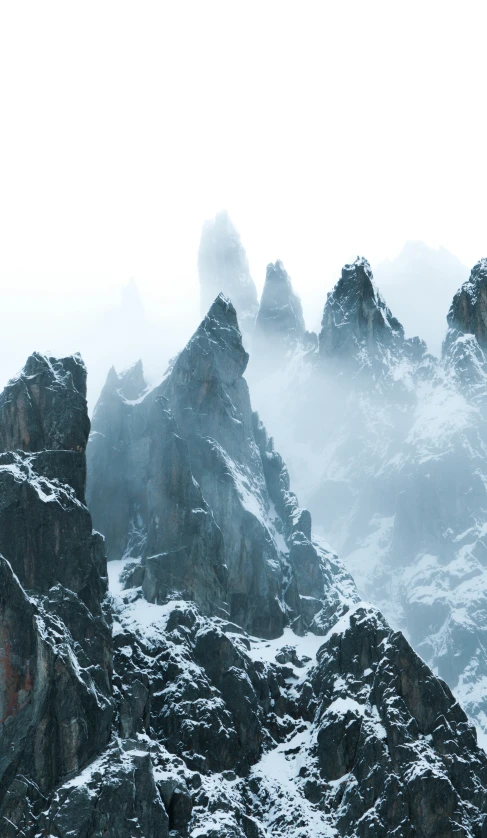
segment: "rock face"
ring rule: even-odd
[[[35,354],[29,359],[20,377],[10,382],[0,398],[0,437],[4,451],[0,456],[0,798],[1,822],[23,826],[43,804],[45,794],[66,777],[79,770],[108,742],[112,723],[111,672],[111,632],[101,604],[108,584],[102,536],[92,532],[91,519],[84,502],[85,453],[89,427],[85,398],[87,373],[79,356],[59,360]]]
[[[68,501],[48,494],[47,478],[34,475],[32,463],[60,452],[9,452],[0,468],[10,470],[21,486],[29,479],[45,508],[42,532],[26,566],[16,542],[25,535],[15,528],[3,544],[25,584],[25,589],[5,558],[0,561],[1,694],[0,809],[3,836],[78,838],[277,838],[373,838],[400,835],[409,838],[484,838],[487,831],[487,756],[477,745],[475,732],[445,683],[435,677],[400,634],[392,631],[380,613],[359,599],[352,580],[334,555],[313,538],[311,517],[291,492],[288,472],[258,416],[252,412],[244,373],[247,361],[233,305],[220,294],[195,334],[158,386],[147,389],[140,365],[119,376],[112,369],[96,410],[89,447],[89,495],[94,515],[106,531],[111,560],[106,566],[99,552],[99,588],[93,587],[91,545],[101,537],[86,534],[67,505],[64,517],[73,523],[73,552],[81,536],[87,548],[76,564],[89,569],[86,583],[71,569],[70,544],[62,548],[69,580],[55,581],[61,563],[50,562],[43,589],[41,576],[30,566],[44,563],[44,536],[50,552],[58,549],[48,533],[62,526],[50,510]],[[89,517],[81,497],[51,476],[52,487]],[[109,593],[102,602],[105,570],[109,575]],[[26,587],[35,579],[40,591]]]
[[[328,295],[324,310],[321,331],[319,337],[319,353],[322,359],[341,364],[348,363],[360,370],[368,367],[374,370],[387,373],[391,363],[391,354],[396,355],[401,352],[407,355],[422,355],[426,349],[424,344],[415,340],[405,340],[402,326],[389,310],[374,283],[370,264],[363,258],[358,257],[355,262],[344,266],[341,277],[333,290]]]
[[[474,335],[480,347],[485,350],[487,346],[487,259],[483,258],[473,268],[469,278],[455,295],[447,317],[449,326],[461,332]]]
[[[251,408],[247,384],[243,376],[248,361],[233,306],[223,295],[219,295],[187,347],[179,354],[162,383],[142,397],[126,399],[127,374],[118,379],[112,371],[95,411],[89,456],[91,467],[89,501],[95,524],[106,536],[109,559],[128,555],[141,561],[134,572],[143,580],[144,591],[151,602],[168,593],[169,565],[180,574],[172,580],[173,591],[185,596],[190,592],[206,614],[215,612],[216,605],[228,613],[229,619],[262,636],[279,636],[287,620],[302,620],[296,577],[285,538],[303,529],[295,496],[289,490],[289,479],[284,465]],[[312,562],[320,575],[321,557],[311,545]],[[188,542],[183,556],[181,541]],[[322,586],[315,591],[319,601]]]
[[[212,220],[204,224],[200,242],[198,260],[201,300],[201,313],[204,317],[216,296],[221,292],[231,299],[238,313],[241,328],[246,340],[250,340],[255,323],[258,307],[257,291],[250,273],[247,257],[238,232],[231,221],[227,212],[223,210]]]
[[[299,298],[294,292],[290,278],[283,265],[279,260],[267,266],[265,283],[259,307],[256,323],[256,334],[264,338],[291,345],[300,342],[304,337],[306,332],[301,303]]]
[[[74,451],[84,454],[90,427],[86,407],[86,371],[79,355],[62,359],[48,358],[35,352],[28,360],[21,375],[9,383],[0,397],[0,444],[2,451],[15,451],[35,452],[46,450]]]

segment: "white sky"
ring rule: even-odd
[[[95,2],[5,2],[0,5],[0,275],[4,305],[34,296],[47,313],[54,306],[62,321],[67,305],[96,310],[118,298],[119,288],[133,274],[152,313],[175,322],[197,293],[196,260],[201,221],[226,207],[242,236],[257,286],[262,286],[266,263],[281,257],[307,307],[333,285],[342,264],[360,252],[373,263],[396,254],[407,239],[421,239],[434,246],[442,244],[470,265],[486,252],[486,118],[485,4],[468,2],[414,2],[274,0]]]

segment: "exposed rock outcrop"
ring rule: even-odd
[[[19,450],[29,452],[48,450],[68,450],[84,453],[90,428],[86,407],[86,370],[79,354],[62,359],[50,358],[35,352],[28,360],[21,374],[8,383],[0,398],[0,446],[3,451]]]
[[[473,268],[469,278],[454,296],[447,318],[449,326],[465,334],[473,334],[476,338],[479,345],[482,349],[487,349],[487,258],[482,258]]]
[[[79,356],[60,360],[37,355],[30,357],[21,375],[10,383],[0,398],[0,435],[4,449],[12,449],[0,455],[0,624],[1,638],[0,717],[0,811],[3,824],[10,822],[22,827],[44,803],[44,797],[58,782],[81,769],[109,740],[112,718],[111,677],[111,632],[101,604],[108,585],[102,536],[92,532],[91,519],[84,502],[85,449],[89,428],[85,397],[87,373]]]
[[[319,352],[321,357],[340,364],[347,363],[361,371],[369,369],[375,373],[387,373],[391,363],[390,356],[401,352],[416,359],[420,358],[426,350],[425,344],[417,339],[405,340],[403,327],[391,313],[375,284],[369,263],[363,257],[358,257],[355,262],[344,266],[341,277],[332,291],[328,294],[323,315],[321,331],[319,337]]]

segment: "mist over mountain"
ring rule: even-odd
[[[40,283],[35,294],[24,295],[21,279],[14,282],[13,276],[4,290],[9,309],[22,314],[21,323],[14,317],[5,318],[4,335],[10,351],[0,359],[0,385],[4,386],[12,375],[21,370],[27,356],[36,348],[44,353],[63,357],[77,352],[81,353],[89,369],[87,388],[89,409],[91,414],[102,389],[108,371],[113,364],[122,371],[142,357],[148,377],[156,379],[162,375],[171,357],[176,354],[199,322],[198,305],[195,299],[172,300],[171,305],[154,305],[154,293],[143,296],[135,278],[107,288],[106,277],[92,278],[92,287],[88,286],[85,277],[68,278],[73,283],[68,294],[63,283],[56,294],[47,294],[45,284]]]
[[[247,256],[239,234],[226,211],[222,211],[211,220],[206,221],[203,226],[198,255],[198,267],[200,287],[201,314],[204,316],[215,297],[221,292],[231,298],[239,314],[239,320],[244,336],[252,334],[258,307],[257,291],[251,275]]]
[[[88,399],[92,410],[99,396],[109,368],[114,364],[120,371],[129,368],[141,357],[153,375],[159,375],[176,349],[164,329],[148,317],[136,281],[132,278],[121,290],[121,298],[119,304],[106,309],[98,315],[88,335],[83,336],[80,343],[84,348],[83,355],[90,370],[94,370],[88,386]]]
[[[485,628],[487,621],[487,579],[484,555],[485,522],[487,513],[485,458],[487,450],[487,361],[485,355],[485,260],[480,261],[454,296],[445,325],[441,358],[428,354],[425,343],[416,337],[406,338],[401,323],[394,317],[374,281],[369,264],[362,258],[343,268],[342,275],[325,303],[318,348],[313,350],[303,343],[290,348],[270,370],[266,358],[253,357],[249,375],[255,402],[266,422],[272,426],[298,491],[311,511],[316,526],[339,553],[354,577],[362,594],[376,604],[395,626],[402,629],[425,660],[448,682],[485,735],[487,731]]]
[[[450,306],[452,297],[469,275],[469,269],[455,256],[443,247],[435,249],[419,241],[410,241],[405,244],[397,258],[379,263],[374,270],[375,280],[385,296],[389,306],[404,327],[408,336],[419,335],[427,344],[430,351],[436,355],[440,354],[445,331],[445,318]]]

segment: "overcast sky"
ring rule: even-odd
[[[413,2],[408,3],[244,0],[178,2],[43,2],[5,2],[0,5],[0,267],[4,302],[19,311],[19,294],[24,295],[27,333],[32,313],[29,298],[39,300],[37,311],[49,321],[49,312],[56,311],[61,334],[67,305],[96,311],[118,299],[120,286],[134,275],[152,314],[170,327],[189,306],[197,310],[196,257],[202,221],[226,207],[242,236],[257,286],[262,286],[267,262],[281,257],[308,309],[335,281],[342,263],[361,253],[374,263],[397,254],[407,239],[421,239],[434,246],[444,245],[469,265],[487,253],[486,214],[485,6],[481,3]]]

